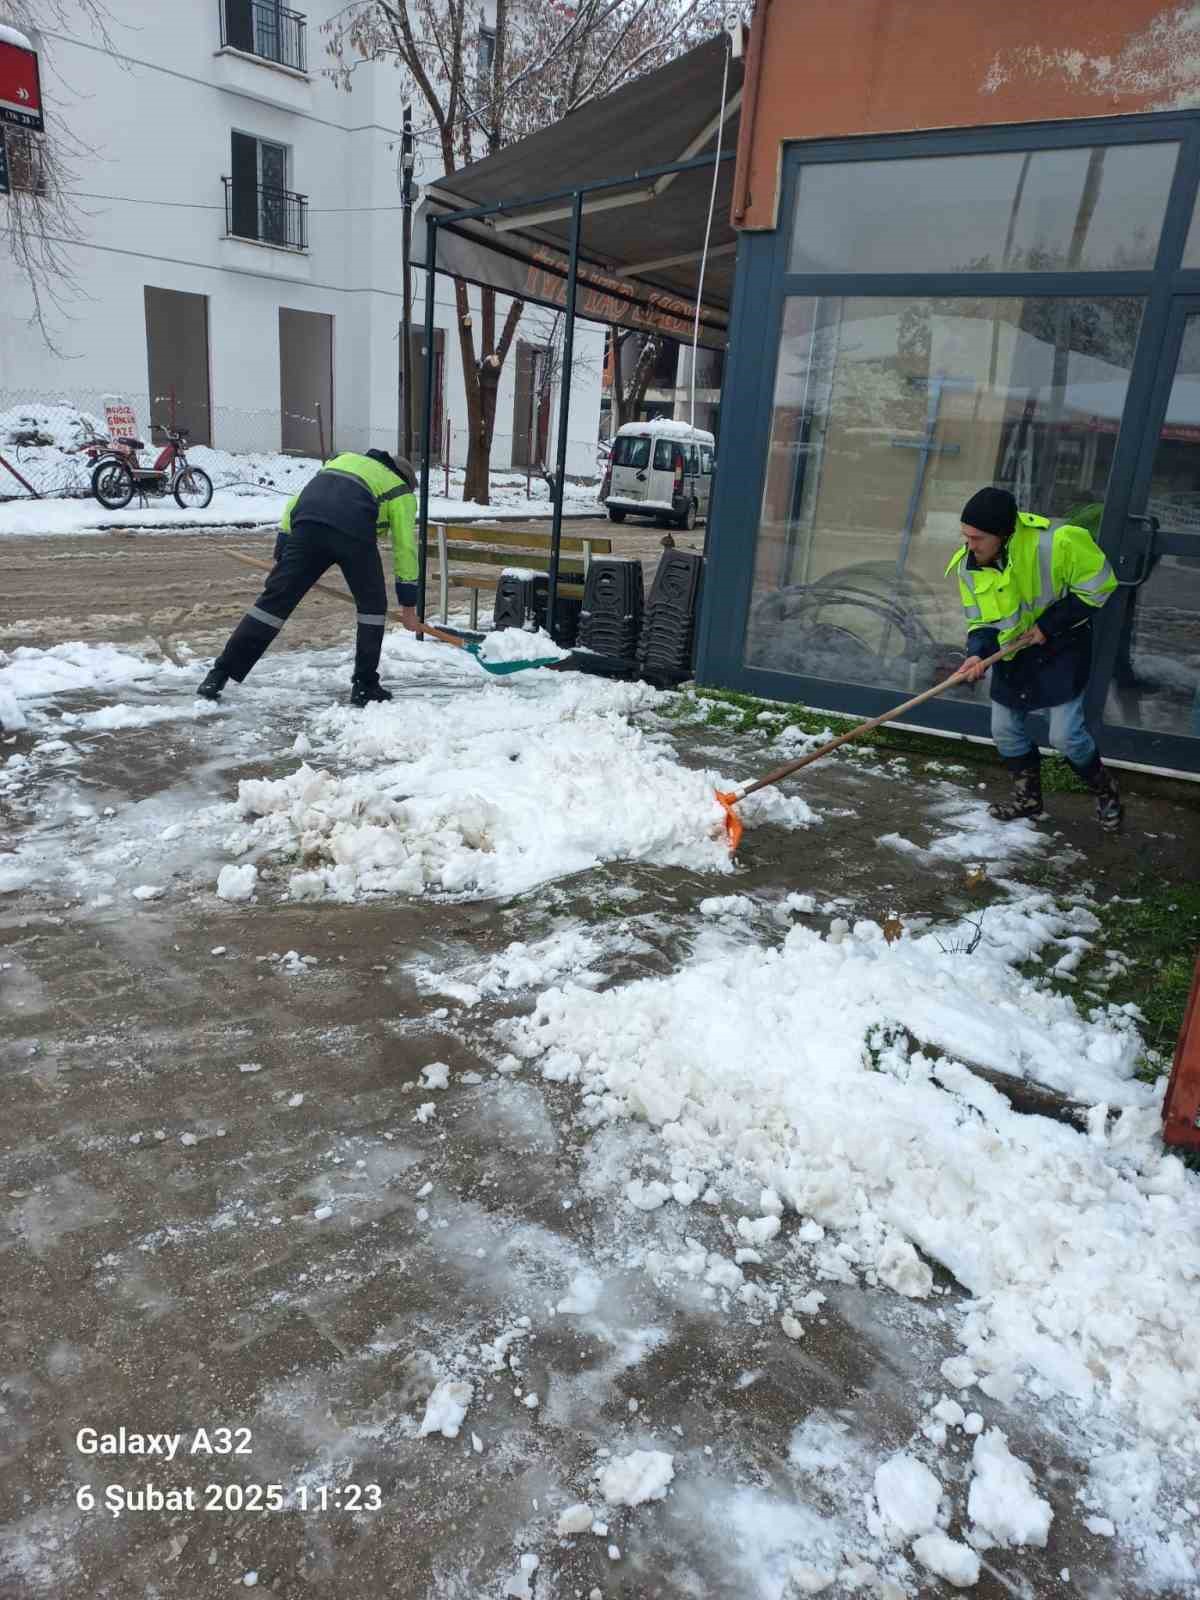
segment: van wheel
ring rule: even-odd
[[[697,518],[696,501],[692,498],[689,502],[686,511],[675,520],[675,525],[686,532],[695,529]]]
[[[626,517],[626,513],[624,509],[608,507],[608,519],[614,523],[623,523]]]

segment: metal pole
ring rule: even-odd
[[[424,620],[428,541],[428,511],[430,486],[432,427],[432,412],[434,396],[434,316],[437,231],[438,223],[435,217],[428,215],[425,272],[425,316],[424,387],[421,448],[421,487],[419,507],[419,571],[418,618]]]
[[[575,316],[577,296],[578,265],[583,209],[583,192],[576,191],[573,204],[567,289],[566,314],[560,370],[560,388],[558,440],[547,607],[547,631],[554,637],[555,618],[562,526],[562,515],[568,438]]]
[[[400,356],[400,423],[399,432],[400,454],[411,462],[413,450],[411,339],[411,238],[413,173],[415,161],[412,116],[411,107],[405,107],[403,114],[402,153],[402,340]]]

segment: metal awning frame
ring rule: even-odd
[[[588,211],[654,200],[681,173],[735,159],[735,150],[724,150],[719,154],[693,155],[676,162],[648,167],[618,178],[594,180],[577,187],[426,215],[426,294],[424,340],[424,399],[421,435],[421,488],[419,508],[419,545],[418,616],[425,617],[428,556],[428,518],[434,377],[434,283],[437,272],[437,241],[439,228],[513,214],[507,223],[493,225],[498,232],[536,226],[538,222],[570,218],[570,228],[564,333],[546,625],[547,631],[553,633],[558,584],[579,267],[583,219]],[[443,205],[456,197],[432,184],[428,195]],[[641,271],[677,262],[644,262]],[[737,111],[739,94],[726,109],[726,117]],[[716,122],[703,132],[706,139],[716,131]],[[589,206],[589,196],[600,196]],[[613,191],[629,190],[624,196]]]

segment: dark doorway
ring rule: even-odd
[[[431,461],[440,464],[442,460],[445,423],[444,400],[444,329],[434,329],[434,384],[431,441]],[[413,391],[412,423],[415,454],[420,455],[424,411],[426,351],[423,331],[414,331],[411,335],[411,368]],[[401,325],[399,338],[403,339],[403,325]]]
[[[146,286],[144,290],[147,340],[150,423],[187,428],[192,444],[212,444],[208,339],[208,298],[203,295]]]
[[[551,399],[545,380],[547,349],[523,341],[518,341],[515,376],[511,463],[515,467],[536,467],[546,462],[549,438]]]
[[[323,458],[333,454],[333,316],[326,314],[279,308],[279,334],[281,405],[281,447],[285,452]]]

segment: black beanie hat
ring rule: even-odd
[[[1015,531],[1018,509],[1016,500],[1009,491],[993,487],[985,487],[976,492],[964,506],[961,516],[961,523],[1006,540]]]

